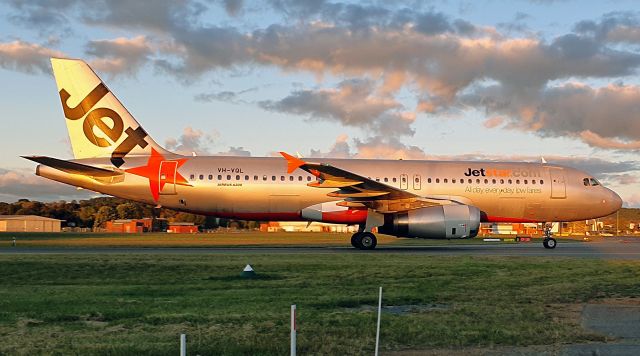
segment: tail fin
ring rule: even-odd
[[[168,153],[157,144],[144,130],[89,66],[83,60],[52,58],[51,61],[60,96],[75,159],[99,157],[110,157],[114,166],[119,167],[125,163],[125,156],[142,155],[150,155],[152,148],[161,153]]]

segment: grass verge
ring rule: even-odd
[[[445,347],[552,344],[603,340],[602,336],[590,334],[580,329],[575,306],[588,300],[612,297],[634,297],[640,294],[640,262],[574,259],[506,257],[444,257],[398,254],[279,254],[275,256],[260,254],[216,254],[205,255],[173,254],[146,255],[0,255],[0,354],[22,355],[49,354],[173,355],[178,353],[178,334],[187,333],[190,354],[281,354],[288,353],[289,304],[298,304],[298,344],[300,354],[361,354],[373,352],[376,318],[377,286],[384,286],[384,306],[420,306],[401,313],[386,312],[382,317],[381,350],[421,349]],[[245,263],[252,263],[260,278],[249,280],[238,278]]]

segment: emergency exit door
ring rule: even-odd
[[[406,174],[401,174],[400,181],[400,188],[404,190],[407,190],[408,188],[408,175]]]
[[[159,184],[158,191],[163,195],[172,195],[176,194],[176,187],[175,183],[176,179],[177,166],[178,162],[176,161],[161,161],[160,166],[158,184]]]

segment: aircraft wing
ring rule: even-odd
[[[124,175],[120,172],[101,168],[55,158],[43,156],[22,156],[23,158],[28,159],[37,163],[51,167],[68,173],[84,175],[86,176],[104,178]]]
[[[345,199],[337,205],[358,208],[370,208],[382,213],[388,213],[411,210],[425,207],[459,203],[448,199],[432,197],[422,197],[412,193],[371,179],[343,169],[326,164],[307,162],[283,152],[279,152],[287,161],[287,172],[290,174],[299,168],[316,176],[317,180],[308,184],[308,186],[319,188],[336,188],[338,189],[327,194],[331,197],[341,198]]]

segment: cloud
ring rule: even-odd
[[[613,175],[609,177],[610,182],[611,181],[615,181],[617,184],[622,185],[627,185],[636,184],[640,182],[640,178],[638,176],[626,173],[625,174]]]
[[[120,37],[108,40],[92,40],[87,43],[85,52],[90,55],[98,58],[91,61],[91,65],[98,70],[106,72],[112,75],[125,74],[134,74],[145,64],[149,61],[149,57],[153,52],[153,47],[149,42],[147,37],[141,35],[131,38]]]
[[[587,130],[580,133],[580,136],[584,142],[594,147],[602,148],[607,149],[615,149],[624,150],[629,149],[636,150],[640,149],[640,140],[631,142],[621,142],[617,140],[613,139],[607,139],[600,136],[599,135],[588,130]]]
[[[341,82],[335,89],[297,90],[290,95],[278,101],[263,101],[259,103],[262,108],[273,111],[306,116],[313,120],[323,120],[336,121],[346,126],[366,128],[375,132],[384,132],[390,135],[413,135],[411,125],[415,119],[415,113],[403,111],[404,107],[390,95],[379,95],[373,91],[376,87],[374,81],[362,79],[349,79]]]
[[[310,157],[333,158],[352,158],[375,159],[424,159],[428,157],[423,150],[416,146],[406,145],[396,138],[389,136],[374,136],[363,139],[353,138],[351,145],[348,141],[348,135],[340,135],[327,153],[320,150],[311,150]]]
[[[336,140],[334,144],[330,147],[329,151],[325,152],[318,150],[311,149],[309,157],[328,158],[352,158],[353,156],[348,141],[349,137],[345,134],[341,134]]]
[[[234,17],[238,16],[241,11],[243,7],[243,0],[223,0],[224,5],[225,9],[230,16],[234,16]]]
[[[84,190],[78,190],[74,187],[34,175],[35,170],[12,170],[0,169],[0,201],[12,202],[22,198],[41,200],[80,199],[86,199],[93,196],[98,195],[98,193]]]
[[[38,44],[26,42],[21,40],[16,40],[11,42],[0,42],[0,67],[11,70],[15,70],[27,73],[50,73],[50,69],[49,57],[65,57],[63,52],[44,47]]]
[[[314,73],[319,78],[329,75],[344,80],[337,87],[297,90],[281,100],[261,102],[263,108],[370,130],[391,129],[391,134],[410,135],[416,114],[400,105],[400,95],[412,94],[417,102],[415,111],[431,116],[464,110],[484,110],[490,119],[485,122],[486,128],[515,129],[534,132],[541,136],[570,136],[595,147],[611,149],[633,149],[640,139],[637,100],[640,86],[625,84],[597,87],[579,83],[622,80],[637,73],[640,68],[640,54],[633,45],[639,43],[640,25],[636,12],[609,13],[597,19],[577,22],[572,30],[549,39],[535,33],[505,34],[498,28],[477,25],[430,9],[378,2],[363,4],[323,1],[272,0],[267,3],[282,18],[249,31],[234,20],[215,24],[205,21],[209,2],[160,0],[151,7],[139,2],[90,0],[42,0],[32,4],[10,1],[8,5],[34,26],[50,24],[38,14],[46,13],[57,21],[79,19],[89,26],[144,31],[141,37],[89,42],[87,52],[107,56],[99,65],[115,73],[133,73],[147,62],[182,81],[195,80],[210,72],[256,66],[276,68],[284,72]],[[26,56],[32,62],[16,59],[11,50],[0,50],[0,66],[26,71],[44,70],[41,48],[25,46],[25,42],[13,42],[33,53]],[[264,11],[264,5],[221,0],[229,16],[238,16],[241,12]],[[196,100],[238,100],[233,91],[199,95]],[[149,47],[148,38],[157,38],[160,45]],[[515,14],[517,24],[528,18],[525,14]],[[496,117],[505,118],[500,125]]]
[[[194,96],[194,100],[201,102],[211,102],[215,101],[228,102],[236,104],[245,104],[249,102],[241,98],[242,95],[251,92],[259,90],[256,86],[255,88],[250,88],[236,92],[232,91],[224,91],[209,93],[202,93]]]
[[[640,21],[636,13],[630,12],[615,12],[606,14],[598,21],[588,20],[580,21],[574,26],[574,30],[578,33],[590,36],[602,42],[623,43],[640,43]]]
[[[195,153],[199,155],[205,155],[212,154],[211,146],[214,146],[214,135],[207,134],[201,130],[190,127],[185,127],[182,134],[176,138],[170,138],[165,141],[166,148],[176,153],[189,156]],[[251,152],[240,146],[236,147],[232,146],[227,150],[216,153],[213,155],[228,156],[242,156],[246,157],[251,156]]]
[[[165,144],[168,149],[176,153],[186,155],[190,155],[194,152],[197,154],[209,154],[209,146],[213,143],[213,139],[211,135],[206,134],[202,131],[191,127],[185,127],[182,134],[177,138],[170,138],[166,140]]]
[[[585,84],[573,82],[544,88],[523,95],[499,85],[480,87],[460,98],[461,103],[476,107],[483,107],[488,115],[499,115],[507,118],[508,128],[535,132],[543,136],[570,136],[581,139],[586,143],[594,147],[610,149],[638,149],[640,137],[640,87],[631,85],[616,85],[612,84],[599,88],[593,88]]]
[[[245,149],[241,146],[236,147],[232,146],[226,151],[222,152],[218,152],[217,155],[224,156],[232,156],[249,157],[251,156],[251,152]]]
[[[482,124],[487,128],[494,128],[503,124],[505,119],[503,117],[499,116],[495,116],[493,117],[488,119]]]
[[[624,206],[627,207],[640,207],[640,193],[635,193],[628,196],[624,197],[623,196]]]

